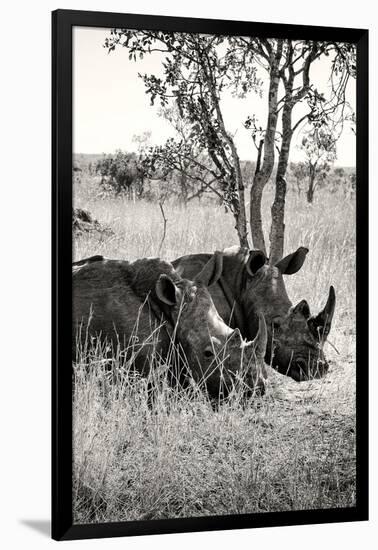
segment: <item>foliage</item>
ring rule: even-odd
[[[151,105],[158,101],[162,107],[168,106],[170,101],[175,100],[180,116],[191,131],[186,135],[185,144],[176,144],[176,154],[187,156],[187,152],[193,148],[201,154],[205,152],[211,163],[209,173],[222,191],[223,200],[234,214],[240,241],[248,245],[246,226],[242,177],[240,171],[240,164],[233,138],[226,129],[220,105],[220,97],[224,89],[232,86],[228,72],[229,61],[226,54],[221,54],[227,41],[224,37],[181,33],[167,33],[156,31],[133,31],[112,29],[110,37],[105,40],[105,46],[110,52],[117,46],[126,47],[129,52],[129,59],[136,59],[153,52],[159,52],[164,54],[162,65],[163,76],[140,74],[145,86],[146,92],[150,97]],[[167,148],[168,157],[172,159],[173,147],[171,142]],[[206,178],[202,183],[209,184]]]
[[[333,176],[330,180],[329,188],[331,192],[335,193],[341,190],[345,196],[350,197],[355,195],[356,189],[356,174],[355,170],[348,171],[341,167],[336,167],[333,171]]]
[[[117,195],[123,193],[130,193],[132,187],[140,196],[143,191],[144,173],[136,155],[132,153],[127,153],[117,149],[115,155],[106,155],[96,163],[96,173],[100,174],[101,178],[101,186],[105,192],[113,192]]]
[[[222,190],[216,187],[218,180],[214,175],[204,154],[192,143],[187,143],[170,138],[164,145],[152,147],[147,152],[142,161],[144,170],[150,179],[157,179],[170,184],[166,187],[165,195],[177,195],[185,204],[189,201],[197,197],[201,197],[207,190],[211,190],[222,200]]]
[[[294,188],[298,195],[301,195],[303,188],[303,184],[307,176],[307,170],[306,166],[304,162],[291,162],[289,166],[289,179],[292,179],[295,186]]]
[[[159,113],[174,128],[177,138],[169,138],[164,145],[154,146],[145,149],[141,155],[142,164],[146,174],[151,180],[160,180],[161,193],[164,197],[175,195],[185,204],[195,198],[201,198],[203,194],[210,190],[222,200],[222,190],[219,186],[217,177],[211,167],[212,166],[202,149],[192,137],[193,132],[189,123],[181,117],[177,107],[162,108]]]
[[[176,105],[183,124],[188,130],[185,139],[167,143],[162,149],[151,151],[151,166],[166,174],[177,170],[184,174],[193,168],[193,160],[205,152],[211,165],[206,164],[208,175],[199,184],[221,195],[223,201],[234,215],[239,242],[248,247],[247,224],[244,191],[246,186],[234,138],[225,126],[221,105],[222,94],[228,90],[238,97],[248,97],[252,93],[262,93],[262,82],[258,70],[261,66],[267,73],[269,82],[267,123],[259,126],[254,113],[250,115],[245,123],[257,148],[256,169],[252,180],[250,206],[250,225],[254,246],[266,250],[262,227],[261,204],[263,191],[273,172],[276,148],[279,156],[275,184],[276,191],[271,211],[270,258],[273,262],[281,257],[284,244],[284,213],[286,190],[286,176],[292,137],[295,131],[308,121],[316,132],[332,121],[340,136],[345,119],[353,117],[345,96],[348,80],[356,74],[355,46],[351,44],[284,39],[271,39],[247,37],[232,37],[153,31],[138,31],[122,29],[112,29],[104,44],[110,53],[118,46],[128,50],[130,60],[142,59],[147,54],[158,53],[162,56],[161,71],[156,74],[140,74],[152,106],[157,102],[164,108]],[[310,67],[321,57],[329,57],[330,77],[329,94],[319,90],[310,77]],[[306,106],[306,113],[293,120],[294,109],[299,103]],[[284,94],[279,98],[280,84],[284,87]],[[282,132],[278,131],[279,118],[282,123]],[[212,180],[209,187],[209,176]]]
[[[286,190],[287,186],[286,177],[293,134],[307,122],[316,130],[332,123],[340,136],[345,121],[352,111],[346,100],[346,90],[350,76],[355,78],[355,45],[323,42],[282,39],[277,40],[240,37],[232,38],[234,46],[242,52],[245,47],[254,51],[256,55],[255,59],[266,71],[269,76],[268,113],[266,127],[260,126],[254,114],[250,115],[245,122],[245,127],[251,131],[251,136],[257,150],[257,167],[251,190],[251,231],[254,245],[265,251],[266,247],[261,222],[261,202],[263,190],[273,172],[276,150],[278,154],[278,164],[275,176],[275,195],[271,210],[272,222],[270,232],[270,260],[273,264],[282,256],[284,244],[284,219]],[[311,67],[318,59],[329,57],[329,87],[322,92],[311,79]],[[302,106],[301,111],[294,117],[298,105]],[[279,98],[281,84],[284,89],[283,95]],[[243,73],[243,66],[239,66],[238,71]],[[278,131],[280,121],[283,130]]]
[[[324,181],[336,157],[336,137],[334,132],[328,127],[321,126],[314,128],[305,134],[302,140],[301,148],[305,157],[304,163],[307,171],[308,181],[307,200],[311,203],[313,199],[315,188]]]
[[[333,132],[329,129],[319,128],[320,129],[315,128],[306,133],[302,139],[301,148],[305,155],[306,161],[310,164],[315,164],[321,162],[333,163],[337,157],[336,150],[336,138]]]

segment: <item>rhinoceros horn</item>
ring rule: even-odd
[[[267,341],[267,331],[265,319],[263,315],[259,312],[259,326],[258,331],[253,341],[246,344],[246,348],[250,346],[254,348],[255,353],[257,357],[264,358],[266,353]]]
[[[255,351],[256,355],[257,355],[263,358],[265,357],[267,344],[267,331],[265,319],[263,315],[259,312],[259,325],[258,332],[254,340]]]
[[[320,311],[318,315],[309,319],[308,322],[310,330],[314,333],[316,337],[320,337],[324,341],[328,336],[330,331],[334,312],[335,308],[336,299],[334,287],[330,286],[329,295],[324,309]]]

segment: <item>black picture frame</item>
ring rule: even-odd
[[[355,521],[368,520],[368,315],[368,30],[216,20],[63,10],[52,12],[52,265],[52,513],[52,538],[61,540],[213,530]],[[71,306],[72,218],[72,30],[73,26],[102,27],[114,27],[237,35],[250,35],[338,41],[355,43],[357,47],[357,317],[357,366],[356,370],[357,428],[357,482],[356,507],[343,508],[177,519],[82,525],[73,525],[72,508],[72,400],[71,353]]]

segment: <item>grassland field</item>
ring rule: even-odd
[[[355,499],[355,201],[340,194],[327,192],[326,188],[318,191],[312,205],[292,191],[287,196],[286,213],[285,253],[290,253],[302,245],[310,249],[303,268],[296,274],[285,278],[286,288],[293,303],[306,298],[313,313],[324,306],[330,284],[336,288],[337,303],[332,329],[325,351],[332,367],[324,379],[300,383],[275,373],[271,375],[265,397],[255,399],[246,408],[237,399],[222,403],[216,411],[202,392],[180,390],[170,387],[164,370],[155,374],[156,398],[152,406],[148,401],[146,382],[121,373],[117,356],[113,359],[115,376],[111,383],[100,352],[91,356],[92,368],[88,369],[80,361],[74,364],[73,425],[74,459],[74,518],[76,523],[102,522],[291,510],[329,508],[354,506]],[[157,202],[131,201],[123,197],[104,197],[99,196],[96,177],[83,176],[74,185],[74,205],[88,210],[102,224],[111,228],[112,234],[94,231],[77,235],[73,245],[73,257],[78,259],[95,254],[130,260],[157,255],[163,234],[162,216]],[[166,236],[160,252],[161,257],[171,260],[186,253],[209,252],[238,244],[232,215],[214,203],[193,202],[186,208],[167,201],[164,206],[167,223]],[[266,235],[268,235],[272,194],[269,188],[265,194],[263,207]]]

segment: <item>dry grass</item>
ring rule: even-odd
[[[173,388],[168,382],[164,365],[155,371],[152,383],[156,398],[151,402],[147,391],[148,383],[121,368],[117,356],[113,358],[111,373],[104,368],[100,351],[92,360],[92,368],[87,370],[80,361],[75,365],[74,414],[74,501],[76,523],[112,521],[351,506],[355,503],[355,212],[354,202],[322,191],[311,206],[295,195],[288,195],[286,217],[286,253],[302,245],[311,248],[304,267],[297,275],[286,277],[287,292],[294,302],[306,297],[314,310],[324,305],[329,285],[334,284],[337,294],[337,306],[330,339],[340,352],[340,356],[327,344],[327,355],[331,362],[330,372],[324,379],[298,384],[276,373],[271,373],[267,395],[243,406],[237,396],[215,410],[202,392]],[[131,259],[156,255],[161,238],[162,220],[158,204],[140,202],[135,204],[122,199],[99,199],[85,184],[78,184],[74,205],[89,209],[96,219],[114,229],[114,236],[102,236],[96,233],[80,236],[74,244],[74,258],[101,253],[109,257]],[[236,243],[232,216],[219,206],[197,204],[185,210],[173,205],[164,206],[168,220],[167,233],[161,256],[171,260],[185,253],[218,250]],[[268,211],[270,197],[263,206]]]

